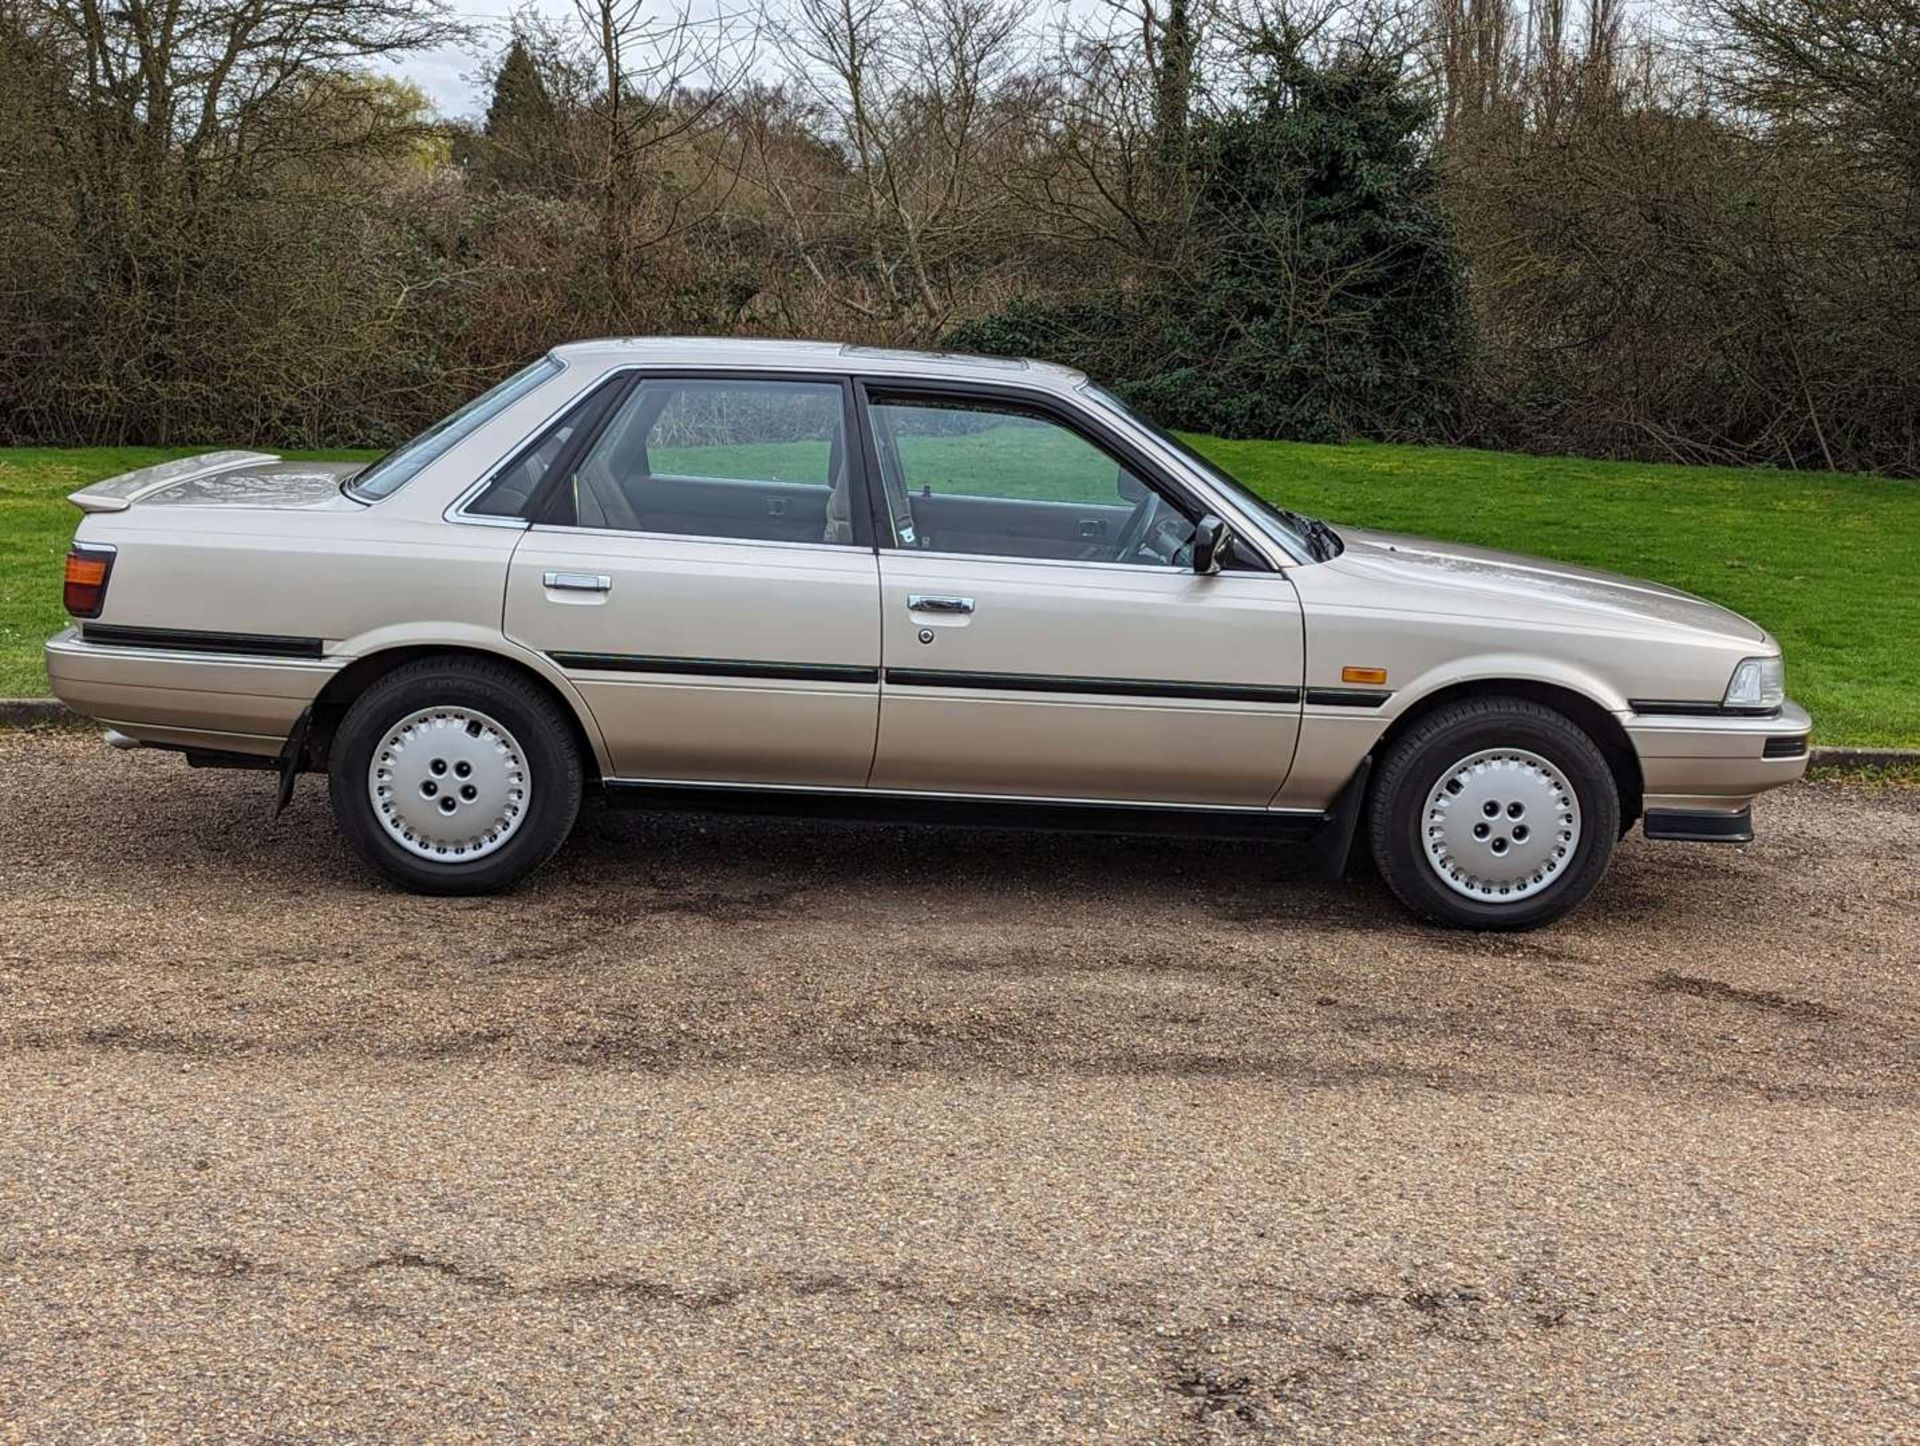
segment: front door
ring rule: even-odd
[[[875,744],[880,646],[876,560],[857,506],[850,388],[838,380],[649,376],[624,383],[557,486],[535,482],[552,497],[513,555],[506,592],[507,635],[550,656],[578,686],[606,740],[616,776],[623,779],[858,786],[867,781]]]
[[[1266,806],[1287,777],[1297,739],[1303,666],[1302,614],[1290,580],[1246,554],[1217,575],[1198,575],[1190,565],[1199,506],[1142,464],[1126,465],[1092,424],[1045,405],[873,384],[864,397],[885,502],[880,567],[883,696],[873,786],[920,791],[1226,806]]]

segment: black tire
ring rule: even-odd
[[[583,763],[569,721],[549,695],[507,665],[473,657],[442,657],[405,664],[375,681],[352,703],[333,738],[329,764],[330,797],[337,822],[359,857],[409,891],[445,895],[483,894],[505,890],[552,857],[569,835],[580,805],[584,783]],[[471,710],[495,721],[510,734],[524,757],[527,802],[513,829],[493,851],[471,859],[431,859],[414,853],[389,831],[369,791],[369,771],[374,751],[394,728],[417,713],[438,708]]]
[[[1371,848],[1380,873],[1399,900],[1422,918],[1447,926],[1485,930],[1525,930],[1562,918],[1586,899],[1604,875],[1620,832],[1620,803],[1614,777],[1600,749],[1582,728],[1549,707],[1517,697],[1484,697],[1447,704],[1418,722],[1389,748],[1374,778],[1368,815]],[[1578,801],[1580,827],[1569,856],[1550,860],[1554,875],[1542,888],[1514,900],[1472,898],[1450,886],[1429,856],[1425,813],[1429,799],[1455,765],[1484,750],[1523,749],[1557,768]]]

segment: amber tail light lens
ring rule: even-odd
[[[75,543],[66,556],[64,583],[64,607],[71,616],[81,619],[97,618],[102,610],[115,556],[115,548],[100,545]]]

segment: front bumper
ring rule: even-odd
[[[1811,718],[1799,705],[1789,700],[1775,716],[1760,718],[1627,714],[1621,719],[1639,759],[1642,775],[1645,831],[1650,838],[1743,842],[1752,839],[1749,808],[1757,794],[1800,780],[1806,772]]]
[[[163,747],[201,749],[272,756],[279,753],[301,712],[310,704],[344,660],[226,656],[181,649],[115,646],[86,641],[71,626],[45,644],[45,657],[51,691],[67,707],[140,742]]]

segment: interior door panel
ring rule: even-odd
[[[1109,560],[1132,512],[1128,506],[971,496],[960,494],[930,494],[908,498],[921,548],[933,551],[1055,558],[1079,550],[1090,559]]]
[[[645,531],[791,542],[820,542],[825,532],[831,488],[824,485],[649,475],[619,482]]]

